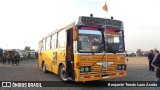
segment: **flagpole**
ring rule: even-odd
[[[107,13],[105,11],[105,34],[106,32],[106,25]],[[107,50],[105,50],[105,58],[106,60],[105,60],[108,64],[107,60],[107,56],[106,55]],[[108,67],[109,66],[106,66],[106,70]],[[105,1],[105,5],[106,7],[106,3]],[[106,47],[107,45],[104,46]],[[104,36],[104,38],[105,38],[105,37]],[[106,48],[105,48],[105,49],[106,49]]]
[[[103,5],[103,9],[105,12],[105,22],[104,33],[106,33],[106,22],[107,16],[106,12],[108,12],[108,7],[107,9],[106,1],[104,7]],[[106,63],[107,63],[106,49],[106,45],[104,41],[105,48],[104,52],[105,50],[103,57],[102,56],[102,60],[104,56],[105,56],[106,61],[105,59]],[[106,68],[108,67],[107,65]],[[105,40],[105,37],[104,38]]]

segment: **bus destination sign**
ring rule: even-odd
[[[97,25],[102,25],[115,26],[122,26],[122,22],[117,20],[109,19],[100,18],[90,17],[83,17],[83,16],[79,18],[79,20],[82,24],[86,24]]]

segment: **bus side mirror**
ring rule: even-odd
[[[78,31],[75,27],[73,30],[73,40],[76,41],[78,40]]]

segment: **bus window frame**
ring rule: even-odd
[[[124,38],[126,37],[124,36],[124,30],[123,29],[122,30],[121,29],[115,29],[116,31],[121,32],[121,34],[119,34],[119,37],[123,37],[123,39],[122,39],[122,44],[123,44],[123,51],[119,51],[115,53],[124,53],[125,52],[125,39]],[[105,53],[110,53],[110,52],[106,52],[106,50],[105,50]],[[106,33],[106,31],[104,31],[104,34]],[[113,37],[113,35],[109,35]],[[113,43],[114,43],[114,40],[113,40]],[[105,47],[106,47],[106,44],[105,44]],[[106,35],[103,35],[106,36]],[[105,37],[104,40],[105,40]],[[106,30],[104,29],[104,30]],[[105,42],[106,43],[106,41]],[[105,49],[106,49],[106,48]]]
[[[51,36],[48,36],[46,39],[46,42],[45,46],[46,44],[46,49],[44,50],[50,50],[51,48],[50,44],[51,44],[50,40],[51,42]]]
[[[42,41],[42,51],[46,50],[46,39],[45,37]]]
[[[57,34],[58,35],[58,33],[55,33],[51,35],[52,38],[51,38],[51,49],[56,49],[57,48],[57,40],[58,40]],[[54,37],[55,37],[55,38]],[[54,38],[54,39],[53,38]],[[54,47],[53,47],[54,46]]]
[[[57,48],[65,48],[66,47],[66,42],[68,42],[66,41],[66,30],[64,29],[60,31],[57,33]],[[64,43],[63,46],[61,46],[61,42],[60,41],[61,39],[65,42],[63,42]],[[62,35],[60,35],[62,31]],[[62,38],[63,38],[63,39]]]
[[[80,34],[79,36],[79,30],[81,29],[81,25],[78,29],[78,36],[77,45],[77,49],[78,53],[94,53],[94,51],[92,52],[83,52],[79,51],[78,45],[79,39]],[[103,29],[98,28],[98,30],[96,30],[101,32],[102,40],[102,44],[104,42],[103,38],[104,36],[103,35],[103,31],[100,31]],[[95,52],[98,53],[103,53],[103,50],[102,52],[98,51],[100,52]],[[83,30],[83,29],[82,28],[82,30]],[[104,47],[103,46],[103,48],[104,48]]]

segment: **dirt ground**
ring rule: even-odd
[[[156,69],[154,72],[150,72],[149,69],[149,63],[147,57],[129,57],[125,58],[129,60],[127,61],[126,59],[126,63],[128,67],[128,76],[125,78],[127,78],[126,81],[155,81],[156,79],[156,75],[155,77]]]
[[[148,61],[147,57],[126,57],[127,60],[128,58],[128,63],[126,59],[126,63],[128,64],[128,67],[148,67]]]

